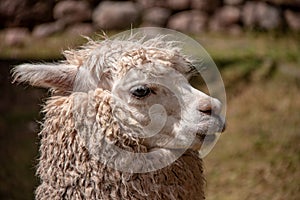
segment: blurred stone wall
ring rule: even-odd
[[[216,31],[227,32],[237,34],[244,30],[251,29],[268,30],[288,30],[300,32],[300,0],[121,0],[117,1],[91,0],[0,0],[0,29],[5,30],[11,38],[21,38],[29,34],[35,37],[45,37],[55,33],[65,31],[75,34],[89,34],[95,31],[105,30],[129,29],[130,27],[157,26],[170,28],[185,32],[194,33],[200,33],[204,31]]]

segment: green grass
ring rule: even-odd
[[[42,38],[36,39],[32,38],[28,38],[24,44],[20,46],[8,46],[4,44],[0,44],[0,59],[11,59],[32,60],[36,60],[61,59],[62,55],[61,54],[63,50],[74,47],[78,46],[84,43],[85,39],[81,37],[77,37],[63,34],[58,34],[60,35],[55,35],[48,38]],[[3,42],[3,34],[0,33],[0,38]]]
[[[269,58],[277,61],[300,62],[299,51],[300,53],[300,34],[295,34],[289,33],[277,35],[268,33],[257,34],[253,33],[246,33],[239,36],[233,36],[221,34],[204,34],[197,36],[192,36],[197,40],[198,40],[219,65],[235,62],[241,62],[245,59],[260,59]],[[59,34],[46,38],[42,38],[38,39],[34,38],[29,38],[22,47],[18,47],[8,46],[3,43],[0,46],[0,59],[12,58],[23,59],[46,59],[61,58],[61,52],[66,49],[75,47],[85,43],[86,41],[83,37],[64,34]],[[101,33],[100,32],[90,36],[93,38],[100,38]],[[0,32],[0,39],[3,41],[4,34]],[[113,32],[107,34],[110,35],[116,34]]]
[[[299,54],[300,50],[300,34],[295,34],[287,33],[284,35],[277,36],[273,34],[267,33],[257,35],[253,33],[246,33],[240,36],[216,35],[201,35],[196,37],[217,62],[220,62],[220,64],[224,64],[234,62],[244,61],[246,59],[263,59],[267,58],[278,61],[293,62],[300,62]]]

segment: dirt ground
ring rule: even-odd
[[[211,153],[205,158],[206,194],[208,200],[263,200],[267,199],[278,200],[300,200],[300,114],[300,48],[299,37],[245,35],[240,37],[204,36],[196,37],[208,51],[215,60],[220,69],[226,87],[227,101],[227,129],[220,139]],[[47,91],[28,87],[11,85],[9,68],[18,63],[32,61],[31,54],[22,54],[20,50],[6,50],[5,55],[0,55],[0,161],[0,199],[33,199],[33,194],[38,181],[34,175],[37,162],[39,139],[37,135],[39,128],[38,121],[43,118],[39,112],[40,107],[47,95]],[[44,59],[43,55],[37,59]],[[53,54],[57,56],[57,52]]]

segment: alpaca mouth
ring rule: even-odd
[[[203,141],[210,143],[214,142],[216,139],[217,138],[215,134],[210,134],[204,135],[206,134],[202,134],[198,137],[200,137],[202,142]]]
[[[226,123],[225,121],[222,127],[221,132],[222,134],[226,129]]]
[[[200,157],[204,157],[212,150],[214,146],[217,142],[220,136],[225,130],[226,129],[225,120],[220,120],[222,119],[218,117],[219,119],[219,123],[221,124],[216,124],[209,130],[205,133],[201,132],[200,133],[196,133],[196,137],[192,146],[192,149],[199,151]]]
[[[219,116],[215,116],[211,118],[210,117],[209,125],[207,125],[206,130],[205,130],[198,129],[197,132],[190,131],[189,134],[185,134],[187,138],[183,137],[180,137],[170,138],[169,137],[167,141],[155,143],[152,147],[150,143],[146,145],[151,146],[151,151],[153,151],[157,149],[163,149],[171,151],[187,151],[185,150],[203,151],[207,152],[211,150],[218,140],[220,136],[225,130],[226,129],[224,120]]]
[[[206,133],[197,133],[196,135],[200,140],[201,141],[203,142],[204,141],[208,143],[213,143],[218,138],[217,135],[219,136],[221,134],[226,130],[226,125],[225,121],[224,121],[220,119],[219,120],[221,125],[216,125],[216,126],[211,129],[213,130],[211,130]]]
[[[215,133],[223,133],[226,129],[226,122],[224,117],[217,115],[213,115],[212,118],[213,119],[215,120],[213,124],[213,125],[208,132],[209,133],[203,134],[205,135],[209,135]]]

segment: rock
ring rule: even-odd
[[[20,47],[23,46],[30,37],[30,33],[28,29],[26,28],[9,28],[4,31],[4,43],[7,45],[12,46],[16,46]]]
[[[259,27],[267,30],[271,30],[277,28],[281,25],[282,22],[281,15],[279,8],[269,5],[263,2],[247,2],[244,7],[243,9],[243,13],[242,17],[244,25],[251,28],[255,27]]]
[[[271,30],[277,28],[281,25],[282,22],[281,15],[279,8],[269,5],[265,3],[258,3],[257,6],[257,10],[256,10],[258,17],[258,23],[260,27],[267,30]]]
[[[190,0],[167,0],[166,3],[167,7],[173,10],[184,10],[189,9],[190,5]]]
[[[212,12],[218,7],[221,5],[221,0],[191,0],[191,8],[194,9],[195,9],[207,12]]]
[[[295,12],[290,10],[286,10],[284,13],[284,16],[287,23],[290,29],[294,31],[300,31],[300,12]]]
[[[70,24],[74,23],[87,21],[91,20],[92,11],[89,4],[85,1],[76,1],[70,0],[72,1],[62,1],[57,3],[54,8],[53,13],[54,18],[58,20],[63,20],[67,23],[65,24]]]
[[[224,0],[224,4],[231,5],[242,5],[240,4],[244,3],[245,0]]]
[[[143,25],[151,26],[155,26],[162,27],[166,25],[167,21],[171,14],[171,10],[170,10],[166,8],[157,7],[153,7],[146,10],[143,16]]]
[[[52,18],[52,9],[54,5],[54,0],[50,0],[46,1],[42,0],[34,0],[36,1],[28,0],[1,0],[0,3],[0,26],[10,27],[14,27],[18,26],[27,27],[31,28],[32,27],[36,24],[50,21]]]
[[[215,17],[218,22],[221,26],[225,27],[238,23],[240,19],[241,12],[239,8],[238,7],[230,6],[225,6],[215,12]]]
[[[252,28],[256,25],[257,21],[257,17],[255,11],[256,13],[256,3],[254,2],[248,2],[244,5],[242,15],[242,20],[245,26],[248,27]]]
[[[145,10],[146,9],[154,7],[164,7],[166,4],[166,0],[137,0],[137,2],[141,7],[141,8]]]
[[[66,30],[66,32],[71,35],[79,35],[86,36],[91,35],[94,31],[94,30],[93,26],[89,23],[78,23],[80,24],[76,24],[69,26]]]
[[[195,10],[191,10],[193,11],[186,11],[180,12],[170,17],[170,18],[168,22],[167,27],[173,29],[184,32],[195,33],[200,33],[206,30],[206,27],[208,16],[203,12]]]
[[[137,4],[136,4],[132,2],[120,2],[102,1],[97,7],[94,11],[93,14],[93,21],[97,27],[97,28],[109,30],[116,29],[130,28],[131,25],[137,23],[138,20],[140,16],[140,9]]]
[[[263,1],[269,2],[275,5],[282,6],[289,6],[300,7],[300,0],[265,0]]]
[[[228,26],[225,27],[220,25],[220,24],[213,20],[212,19],[209,23],[209,30],[212,32],[226,33],[232,35],[237,36],[242,34],[243,30],[241,26],[237,24],[235,24]]]
[[[230,6],[224,6],[215,12],[209,23],[209,30],[215,32],[227,32],[233,35],[237,35],[240,34],[241,30],[241,28],[238,24],[240,20],[241,11],[240,10],[238,7]]]
[[[59,21],[55,21],[57,22],[46,23],[35,26],[32,33],[33,36],[39,38],[46,37],[52,35],[61,31],[65,28],[65,26],[64,22]]]
[[[240,21],[241,11],[238,7],[230,6],[224,6],[221,11],[220,14],[221,21],[224,26],[226,26],[238,23]]]
[[[24,0],[14,0],[16,1],[8,0],[1,0],[0,3],[0,16],[1,18],[0,23],[5,26],[16,26],[21,25],[19,21],[20,21],[19,17],[16,15],[24,15],[21,13],[23,13],[27,6],[26,5],[26,1]]]

